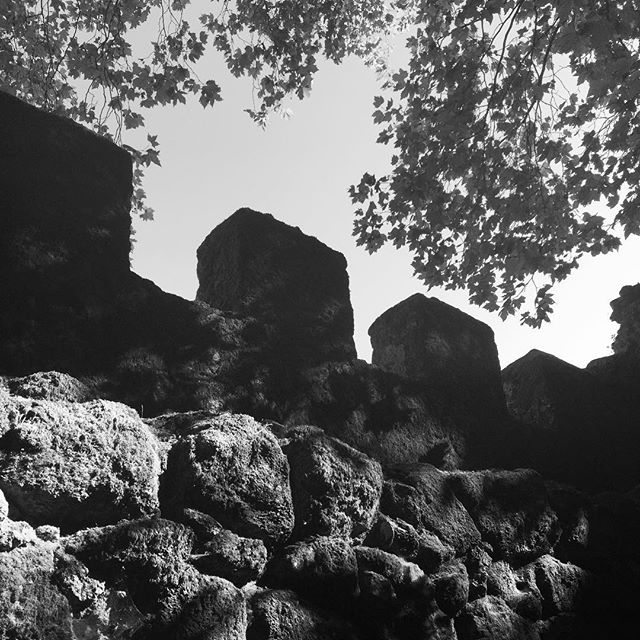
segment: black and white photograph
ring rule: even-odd
[[[0,0],[0,640],[637,640],[640,636],[640,122],[640,0]]]

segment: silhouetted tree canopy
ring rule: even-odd
[[[386,176],[365,175],[349,192],[356,207],[354,235],[371,252],[388,243],[411,249],[415,272],[427,285],[469,289],[471,300],[505,317],[520,310],[522,321],[535,326],[547,319],[553,302],[552,285],[568,276],[582,254],[598,255],[616,249],[624,237],[640,233],[640,3],[635,0],[328,0],[324,1],[274,0],[245,1],[169,0],[0,0],[0,85],[32,103],[72,118],[119,142],[122,130],[144,126],[144,108],[185,102],[192,94],[207,108],[222,98],[216,78],[207,76],[207,52],[218,51],[233,75],[253,78],[255,103],[246,111],[263,127],[271,113],[284,109],[287,98],[307,96],[321,58],[339,62],[349,55],[360,56],[380,74],[381,91],[374,101],[374,119],[380,128],[378,142],[392,146],[391,169]],[[131,149],[136,161],[134,204],[142,217],[150,217],[141,182],[145,166],[159,162],[157,138],[149,133],[146,149]],[[385,53],[393,41],[407,47],[406,68],[390,69]],[[139,34],[152,34],[148,57],[138,54]]]

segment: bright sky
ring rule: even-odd
[[[585,259],[577,273],[556,288],[556,304],[551,323],[539,330],[521,327],[517,318],[502,323],[498,316],[468,304],[466,292],[428,291],[412,274],[409,254],[388,247],[371,256],[352,238],[352,206],[346,190],[366,171],[383,173],[392,149],[375,143],[377,131],[370,118],[377,86],[374,74],[354,59],[339,67],[327,64],[318,72],[310,98],[293,104],[294,116],[286,121],[275,117],[266,132],[255,126],[243,110],[251,105],[251,88],[245,81],[220,79],[224,101],[205,111],[193,102],[185,107],[158,109],[148,112],[147,131],[158,134],[163,167],[150,171],[145,184],[150,205],[156,210],[156,220],[146,223],[137,221],[133,269],[168,291],[193,300],[197,288],[196,249],[213,227],[244,205],[270,214],[342,252],[347,258],[355,320],[355,339],[359,357],[370,361],[369,325],[385,310],[417,291],[442,299],[492,326],[503,367],[536,347],[579,366],[610,353],[610,344],[618,326],[609,320],[610,304],[624,284],[636,284],[640,270],[640,238],[629,240],[617,254]]]

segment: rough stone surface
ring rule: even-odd
[[[522,455],[518,457],[518,464],[534,467],[547,478],[569,483],[591,491],[598,488],[629,488],[640,481],[640,470],[637,464],[637,452],[640,448],[640,438],[636,427],[640,410],[637,394],[620,385],[620,381],[596,365],[582,370],[542,351],[533,350],[503,370],[504,385],[509,411],[517,421]],[[640,373],[640,365],[634,368]]]
[[[474,600],[486,596],[487,592],[488,571],[492,563],[492,559],[487,549],[485,543],[472,547],[466,555],[465,562],[469,577],[469,599]]]
[[[578,562],[584,559],[589,540],[590,528],[588,515],[591,501],[588,495],[570,486],[548,480],[545,484],[551,507],[557,515],[560,528],[560,536],[554,547],[554,555],[562,561]]]
[[[27,522],[19,521],[14,521],[8,518],[0,522],[0,552],[10,551],[16,548],[25,546],[30,544],[34,544],[39,538],[33,528]]]
[[[3,493],[0,489],[0,522],[4,521],[8,517],[9,506]]]
[[[130,159],[123,151],[74,125],[0,94],[0,605],[0,637],[6,640],[233,640],[289,639],[380,640],[582,640],[637,637],[637,601],[640,590],[640,515],[638,305],[640,285],[626,289],[612,307],[621,327],[612,356],[595,360],[584,371],[536,351],[504,371],[512,416],[505,422],[492,336],[485,326],[442,304],[416,295],[383,315],[372,330],[379,367],[355,360],[344,258],[269,216],[242,210],[215,230],[201,250],[201,293],[225,297],[225,311],[170,295],[129,271]],[[158,511],[157,482],[161,471],[164,518],[145,517]],[[145,426],[133,410],[94,398],[124,399],[147,419]],[[254,416],[222,414],[226,409]]]
[[[10,398],[5,418],[0,417],[0,485],[10,505],[10,511],[33,525],[52,524],[68,531],[95,524],[114,522],[122,518],[134,518],[155,513],[158,509],[158,480],[160,464],[156,440],[132,409],[118,403],[95,401],[83,404],[28,400],[16,397]]]
[[[316,367],[305,372],[300,394],[284,421],[293,424],[311,424],[323,428],[329,435],[336,436],[350,445],[385,464],[412,462],[429,459],[437,467],[457,468],[469,458],[468,434],[478,423],[477,419],[446,402],[436,393],[429,393],[420,382],[409,380],[372,366],[361,360],[354,363],[330,363]],[[442,452],[443,443],[448,443],[449,450]]]
[[[37,537],[41,540],[48,542],[58,542],[61,536],[59,527],[54,526],[50,525],[40,525],[35,529],[35,533]]]
[[[220,533],[224,531],[224,527],[214,518],[207,514],[191,508],[184,508],[181,514],[177,514],[176,520],[181,522],[194,531],[196,538],[195,545],[197,551],[205,544],[211,541]]]
[[[0,554],[0,637],[9,638],[27,638],[35,640],[47,640],[51,638],[73,638],[71,631],[71,610],[67,599],[51,584],[50,577],[54,568],[54,558],[53,549],[49,546],[29,546]]]
[[[202,581],[202,586],[197,596],[188,602],[184,607],[180,616],[169,629],[168,637],[178,640],[200,640],[204,638],[219,640],[245,640],[247,631],[247,614],[244,594],[230,582],[218,577],[208,577]],[[150,635],[149,640],[158,636]]]
[[[253,539],[243,538],[227,530],[222,530],[200,547],[197,553],[192,555],[190,561],[201,573],[222,577],[239,586],[258,579],[263,572],[267,561],[267,551],[262,541]]]
[[[450,485],[458,498],[470,514],[484,541],[490,543],[495,558],[518,562],[534,559],[550,551],[560,535],[558,519],[549,502],[546,487],[541,476],[533,470],[518,470],[512,471],[488,470],[476,472],[450,472]]]
[[[549,554],[537,559],[530,567],[522,569],[522,573],[533,571],[535,582],[543,599],[543,613],[545,617],[550,617],[558,614],[578,611],[589,595],[591,577],[587,571],[575,565],[561,562]]]
[[[7,387],[12,395],[39,400],[78,402],[84,402],[95,399],[95,395],[89,387],[79,380],[67,374],[54,371],[40,372],[28,376],[17,378],[9,378],[6,383]]]
[[[372,363],[384,369],[408,378],[420,380],[429,386],[446,393],[455,402],[469,405],[485,414],[485,418],[495,421],[504,415],[504,397],[502,388],[498,355],[491,328],[461,311],[435,298],[428,298],[421,294],[414,294],[385,312],[372,324],[369,330],[373,349]]]
[[[74,559],[67,556],[51,543],[35,542],[0,555],[0,637],[30,640],[77,640],[131,637],[143,624],[143,618],[125,593],[108,587],[100,581],[89,577],[86,567]]]
[[[547,353],[534,349],[505,368],[503,372],[504,385],[508,407],[511,413],[525,425],[535,430],[536,436],[541,438],[546,434],[569,429],[576,421],[582,421],[593,404],[594,380],[590,374]]]
[[[289,435],[289,442],[284,449],[290,464],[290,478],[296,524],[294,534],[300,538],[316,535],[352,537],[362,539],[374,522],[378,508],[383,481],[382,470],[380,464],[337,439],[327,436],[320,429],[297,429]]]
[[[536,628],[523,618],[513,611],[501,600],[494,596],[487,596],[469,603],[454,623],[459,640],[476,640],[483,638],[494,640],[540,640],[540,636]]]
[[[329,603],[338,608],[346,607],[357,591],[357,561],[355,553],[348,541],[339,538],[319,537],[305,542],[300,542],[286,547],[282,554],[269,562],[263,579],[264,585],[278,589],[292,589],[298,593],[324,604]]]
[[[276,439],[270,431],[248,416],[224,414],[209,421],[209,427],[177,443],[170,452],[161,490],[162,508],[169,515],[180,514],[185,507],[196,509],[212,516],[225,527],[243,536],[261,539],[270,544],[286,539],[292,531],[294,521],[289,480],[289,464]]]
[[[198,598],[205,583],[199,573],[188,564],[193,542],[193,533],[183,525],[158,518],[124,522],[111,526],[83,530],[65,539],[64,550],[84,563],[92,574],[111,584],[124,584],[137,608],[144,614],[151,615],[159,625],[165,626],[179,619],[186,604]]]
[[[465,606],[469,598],[469,578],[467,570],[465,566],[461,561],[451,563],[442,569],[433,580],[435,585],[435,598],[440,610],[450,617],[455,618]]]
[[[27,373],[44,369],[68,370],[68,365],[79,357],[78,347],[100,351],[100,336],[94,332],[80,310],[87,310],[104,295],[112,293],[118,280],[129,271],[130,234],[131,160],[126,151],[70,121],[36,109],[1,91],[0,96],[0,138],[3,142],[0,157],[0,298],[4,301],[0,313],[0,361],[7,370],[21,370]]]
[[[349,295],[349,283],[344,256],[312,238],[266,214],[247,209],[240,209],[213,230],[198,248],[198,271],[199,287],[196,298],[217,308],[234,311],[262,318],[273,332],[271,347],[286,366],[297,369],[328,361],[355,360],[356,354],[353,339],[353,315]]]
[[[253,597],[250,604],[252,613],[251,620],[247,633],[247,640],[355,640],[356,636],[348,623],[336,618],[335,614],[329,614],[300,601],[297,595],[293,592],[285,590],[262,590]]]
[[[87,567],[73,557],[56,548],[54,552],[54,569],[49,580],[67,600],[71,609],[70,622],[74,638],[112,638],[128,637],[144,627],[145,619],[126,592],[116,588],[110,588],[103,582],[90,576]]]
[[[425,531],[419,532],[416,528],[401,519],[392,518],[380,513],[375,523],[365,541],[367,545],[379,548],[415,563],[427,573],[432,573],[438,570],[442,564],[453,558],[454,552],[452,547],[444,543],[435,534]]]
[[[386,515],[403,520],[411,525],[420,533],[427,532],[433,533],[445,543],[453,547],[457,554],[465,553],[471,546],[480,542],[481,536],[473,520],[452,489],[448,473],[439,470],[428,464],[398,466],[391,471],[393,477],[384,484],[380,509]]]
[[[355,550],[359,572],[369,571],[383,577],[393,586],[395,594],[403,594],[423,590],[425,583],[424,572],[415,564],[402,559],[390,553],[374,548],[359,546]]]
[[[535,571],[513,569],[506,561],[497,561],[488,568],[487,575],[487,594],[501,598],[513,611],[525,618],[535,621],[543,618],[543,598],[535,579]]]

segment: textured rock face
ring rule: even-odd
[[[266,429],[247,416],[224,414],[211,421],[206,429],[188,437],[174,446],[169,455],[161,493],[164,513],[180,518],[183,508],[193,508],[210,515],[227,528],[243,536],[261,539],[271,544],[286,539],[292,531],[294,521],[289,480],[289,464],[275,437]]]
[[[272,432],[246,416],[199,413],[165,416],[150,422],[171,448],[163,484],[164,510],[182,523],[159,517],[121,520],[117,524],[80,530],[63,536],[51,523],[34,527],[12,519],[13,500],[5,505],[0,492],[0,621],[0,634],[10,638],[83,640],[94,638],[261,640],[321,638],[373,640],[519,638],[581,640],[623,634],[626,622],[635,612],[640,581],[640,556],[637,541],[640,530],[640,491],[602,494],[593,498],[558,483],[544,483],[536,471],[443,471],[429,464],[389,466],[384,482],[379,464],[314,427],[288,428],[272,424],[296,469],[291,478],[305,488],[288,497],[287,460]],[[59,412],[113,405],[98,400],[87,403],[28,399],[12,396],[1,390],[0,419],[5,426],[15,420],[15,405],[50,411],[24,415],[24,421],[51,435],[46,441],[55,452],[56,437],[68,433],[58,425]],[[294,512],[307,514],[318,530],[325,521],[338,523],[330,536],[314,536],[282,547],[292,529]],[[369,521],[376,517],[362,545],[354,534],[354,523]],[[10,471],[16,485],[27,463]],[[241,536],[260,530],[263,540]],[[32,437],[30,455],[40,451]],[[375,513],[381,482],[380,513]],[[81,445],[68,438],[71,451]]]
[[[67,374],[53,371],[49,372],[40,372],[20,378],[11,378],[7,380],[7,388],[12,395],[41,400],[77,402],[84,402],[95,398],[93,392],[82,382]]]
[[[575,565],[564,563],[549,555],[544,555],[532,563],[516,569],[503,561],[496,562],[488,570],[487,588],[489,595],[500,597],[515,613],[530,620],[546,619],[561,614],[578,611],[588,596],[590,577],[587,571]]]
[[[11,337],[0,341],[0,359],[8,369],[22,367],[27,372],[44,368],[55,368],[55,360],[72,360],[71,353],[88,338],[99,341],[99,336],[80,313],[115,291],[115,283],[129,272],[130,231],[131,159],[124,150],[68,120],[44,113],[0,91],[0,140],[0,274],[0,299],[11,302],[0,309],[0,336]]]
[[[336,620],[335,616],[301,602],[294,592],[283,590],[263,590],[251,600],[252,620],[247,632],[247,640],[356,640],[357,636],[343,620]]]
[[[544,482],[538,474],[531,470],[467,472],[443,472],[427,464],[398,466],[391,471],[392,476],[384,485],[380,509],[387,517],[371,535],[372,542],[380,544],[386,538],[391,549],[396,543],[402,556],[404,548],[417,559],[422,558],[422,565],[437,567],[448,558],[446,546],[452,547],[457,555],[463,555],[481,543],[489,546],[490,552],[495,559],[505,558],[512,562],[519,563],[536,558],[550,551],[560,536],[558,517],[551,507]],[[434,533],[439,538],[440,544],[432,538]]]
[[[287,546],[280,557],[276,558],[268,565],[263,581],[268,587],[291,589],[313,600],[340,608],[346,608],[350,599],[357,593],[358,584],[357,573],[358,567],[355,553],[349,541],[340,538],[318,537],[306,542],[302,542]]]
[[[299,539],[311,535],[337,536],[362,538],[372,526],[378,508],[383,481],[382,471],[380,464],[335,438],[328,437],[320,429],[302,428],[289,434],[291,439],[284,449],[290,463],[290,475],[296,523],[295,534]]]
[[[0,491],[0,522],[3,522],[7,518],[8,514],[9,507],[5,497],[2,491]]]
[[[433,532],[444,542],[452,546],[458,555],[465,553],[474,545],[480,542],[481,536],[472,518],[454,492],[448,474],[426,464],[420,465],[407,465],[393,470],[393,478],[384,483],[380,509],[384,514],[401,519],[413,526],[419,532]]]
[[[494,596],[486,596],[469,604],[456,621],[456,629],[458,640],[475,640],[479,638],[490,638],[494,640],[540,640],[540,635],[536,627],[529,624],[527,620],[513,611],[501,600]]]
[[[201,575],[187,564],[193,544],[193,533],[182,525],[164,519],[149,519],[121,523],[113,526],[83,530],[65,539],[64,550],[83,562],[90,570],[112,583],[124,580],[135,604],[142,613],[152,615],[165,624],[178,618],[185,603],[196,597],[202,585]]]
[[[424,572],[415,564],[399,558],[393,554],[378,549],[363,546],[355,548],[355,550],[359,574],[363,572],[373,573],[384,578],[392,586],[394,594],[401,595],[413,592],[422,593],[425,580]]]
[[[632,353],[636,358],[640,356],[640,283],[632,286],[626,286],[621,289],[619,293],[619,297],[611,302],[612,312],[611,319],[620,324],[617,334],[612,345],[615,353]]]
[[[239,587],[249,582],[257,580],[262,574],[266,565],[268,555],[265,546],[261,540],[243,538],[230,531],[222,529],[201,546],[198,553],[192,555],[190,561],[201,573],[222,577],[232,582]]]
[[[432,389],[426,389],[423,383],[407,379],[360,361],[353,363],[331,363],[307,370],[300,394],[284,421],[293,424],[313,424],[385,464],[424,461],[443,469],[467,468],[477,465],[488,466],[498,448],[485,446],[490,441],[482,427],[484,423],[475,412],[455,404],[443,395]],[[488,448],[492,455],[484,454]]]
[[[356,356],[353,338],[353,315],[349,295],[349,287],[345,257],[316,240],[266,214],[247,209],[240,209],[212,231],[198,249],[198,278],[200,284],[196,298],[217,308],[234,311],[262,318],[273,333],[272,348],[289,365],[297,368],[334,360],[353,360]]]
[[[559,537],[559,526],[557,516],[551,507],[544,482],[540,475],[530,470],[502,471],[492,470],[479,472],[455,472],[450,475],[453,491],[472,517],[484,541],[491,545],[494,557],[517,563],[541,556],[551,550]]]
[[[167,294],[128,270],[124,176],[131,170],[128,156],[85,131],[0,95],[0,296],[0,637],[9,640],[268,640],[556,639],[635,638],[640,574],[640,488],[625,490],[640,479],[637,393],[640,370],[634,350],[634,291],[622,292],[620,352],[580,370],[543,354],[532,354],[506,371],[517,449],[492,423],[504,408],[495,387],[495,349],[486,328],[444,305],[416,296],[382,317],[399,323],[382,331],[388,370],[353,360],[348,285],[341,256],[269,217],[245,210],[221,226],[228,242],[203,256],[202,265],[221,256],[228,273],[207,273],[204,281],[227,299],[225,312]],[[561,478],[572,478],[597,492],[594,496],[525,469],[498,470],[486,452],[506,452],[509,469],[527,460]],[[104,394],[126,400],[147,416],[173,410],[144,424],[134,409],[100,399]],[[33,192],[33,166],[51,172],[34,180],[43,191]],[[435,319],[427,333],[418,329],[433,310]],[[255,416],[220,414],[225,407]],[[624,485],[625,493],[600,490]],[[41,366],[50,371],[25,376]]]
[[[594,380],[590,374],[549,354],[536,350],[532,350],[524,356],[508,366],[503,371],[504,385],[508,406],[511,413],[528,426],[541,432],[561,431],[577,421],[582,421],[585,416],[589,414],[593,404]]]
[[[368,329],[373,349],[372,363],[386,370],[411,379],[420,380],[426,384],[440,390],[446,390],[457,401],[500,415],[504,403],[497,350],[490,327],[455,308],[434,298],[428,298],[421,294],[415,294],[383,313]]]
[[[454,549],[440,540],[436,535],[427,531],[419,531],[414,527],[401,519],[389,517],[380,513],[378,519],[367,537],[365,541],[369,546],[379,548],[417,564],[425,571],[431,573],[435,572],[446,562],[454,558]]]
[[[507,415],[497,350],[490,327],[457,309],[434,298],[428,298],[421,294],[415,294],[383,313],[368,329],[373,349],[372,364],[382,369],[418,384],[423,399],[437,398],[435,411],[431,410],[431,418],[439,422],[450,420],[456,427],[448,427],[440,440],[431,441],[431,449],[415,460],[429,462],[443,469],[484,467],[504,464],[502,457],[506,457]]]
[[[66,554],[55,544],[37,539],[35,535],[28,540],[23,540],[19,547],[0,553],[0,637],[36,640],[79,640],[87,638],[129,637],[144,624],[144,619],[127,594],[110,587],[100,580],[91,577],[86,567],[74,558]]]
[[[151,515],[158,511],[158,481],[160,466],[157,442],[133,410],[123,405],[104,401],[93,401],[85,404],[30,400],[12,396],[6,402],[4,418],[0,414],[0,485],[13,511],[33,525],[54,524],[67,531],[91,524],[115,522],[120,519]]]
[[[581,369],[543,352],[533,350],[503,370],[504,385],[509,411],[519,424],[519,438],[523,454],[519,463],[535,468],[545,476],[591,490],[598,488],[629,488],[640,481],[640,469],[637,464],[637,457],[640,450],[640,436],[636,427],[640,410],[640,406],[632,389],[620,384],[620,376],[604,363],[594,363],[586,369]]]
[[[137,608],[148,617],[144,638],[165,637],[177,638],[181,640],[214,637],[224,640],[243,640],[246,627],[246,610],[242,593],[231,583],[219,577],[203,576],[188,564],[193,542],[193,533],[181,524],[158,518],[121,523],[114,526],[81,531],[65,540],[65,551],[82,561],[92,572],[103,577],[107,583],[125,585]]]

